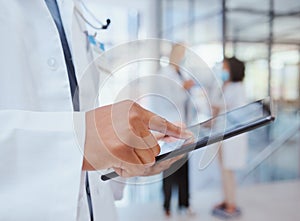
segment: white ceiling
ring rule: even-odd
[[[178,38],[184,38],[193,28],[194,38],[194,42],[201,42],[220,41],[222,36],[221,4],[221,0],[194,0],[194,11],[189,6],[190,0],[163,0],[164,28],[165,30],[164,35],[178,35]],[[269,23],[270,19],[268,15],[268,11],[270,7],[270,0],[227,0],[226,4],[228,8],[227,19],[227,38],[230,40],[235,40],[243,42],[267,42],[269,35]],[[300,45],[300,0],[274,0],[275,15],[297,11],[299,13],[294,16],[282,16],[274,18],[273,29],[274,43],[278,43],[295,44]],[[170,16],[173,20],[170,25]],[[242,9],[245,11],[239,11],[236,9]],[[216,16],[205,16],[214,14]],[[254,10],[247,12],[244,10]]]

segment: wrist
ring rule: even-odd
[[[108,153],[106,153],[107,151],[98,133],[98,131],[96,125],[95,110],[93,110],[85,113],[86,118],[85,125],[86,125],[85,138],[84,151],[83,164],[82,169],[85,170],[98,170],[111,168],[112,166],[110,163],[110,158]]]

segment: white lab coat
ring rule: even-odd
[[[98,73],[86,75],[84,71],[92,57],[87,50],[87,41],[79,21],[74,19],[74,1],[70,0],[57,0],[68,40],[73,56],[76,73],[80,88],[81,112],[73,113],[68,77],[59,35],[44,0],[12,0],[0,2],[0,25],[1,29],[0,42],[0,163],[0,220],[52,220],[89,220],[86,196],[84,189],[84,174],[81,170],[82,166],[85,134],[85,110],[92,109],[95,103],[98,84]],[[101,183],[97,173],[93,171],[90,175],[91,188],[95,220],[115,220],[116,216],[111,192],[107,183]]]

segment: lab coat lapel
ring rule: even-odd
[[[74,1],[72,0],[57,0],[58,5],[60,12],[61,17],[65,32],[66,36],[71,52],[73,51],[72,44],[72,27],[74,8]]]
[[[99,81],[97,74],[93,74],[91,72],[95,73],[95,70],[92,70],[89,65],[93,59],[92,54],[87,49],[87,38],[84,32],[85,26],[84,22],[80,19],[76,13],[75,7],[81,8],[77,4],[79,0],[57,0],[60,12],[66,35],[71,52],[76,75],[80,93],[80,104],[81,110],[89,109],[94,106],[95,97],[98,90],[97,82]],[[88,90],[84,91],[85,85]]]

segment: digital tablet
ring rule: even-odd
[[[194,135],[193,141],[177,140],[173,142],[166,142],[160,143],[161,147],[161,154],[156,157],[156,161],[157,163],[195,150],[206,146],[238,135],[252,130],[265,125],[271,122],[275,119],[272,109],[272,103],[270,98],[264,98],[266,99],[259,100],[233,110],[226,112],[208,120],[189,127],[188,128]],[[101,176],[101,179],[105,181],[118,176],[115,172],[112,172]]]

